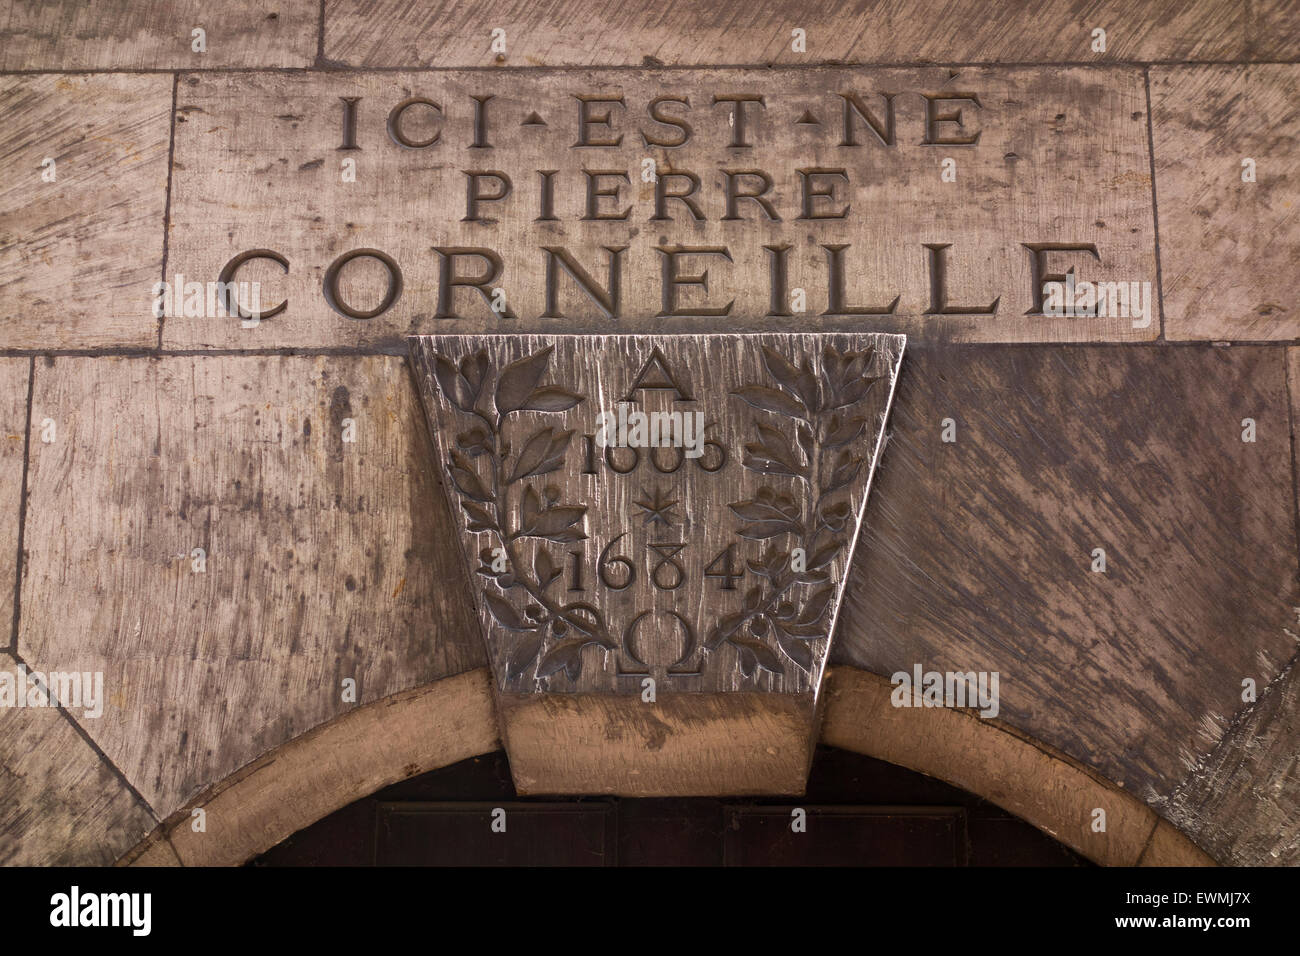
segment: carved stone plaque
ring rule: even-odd
[[[765,334],[745,335],[542,336],[538,335],[420,336],[410,339],[414,365],[462,546],[497,687],[502,696],[615,695],[653,712],[669,697],[740,692],[800,696],[811,714],[904,349],[904,336],[871,333]]]
[[[1059,315],[1044,307],[1042,283],[1076,270],[1078,281],[1156,284],[1145,86],[1140,68],[912,69],[829,67],[808,69],[338,71],[186,73],[179,81],[167,260],[169,275],[258,282],[265,314],[257,325],[168,317],[162,335],[167,348],[387,347],[412,334],[510,332],[523,327],[557,333],[663,333],[881,330],[957,342],[1115,341],[1156,339],[1159,315]]]

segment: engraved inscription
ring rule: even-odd
[[[1150,282],[1154,277],[1143,76],[1124,70],[1099,85],[1091,70],[824,69],[540,72],[339,73],[311,78],[258,74],[186,76],[178,90],[176,151],[169,264],[186,275],[260,282],[266,304],[284,308],[249,330],[238,323],[170,319],[163,328],[169,346],[255,346],[391,342],[412,333],[669,332],[853,329],[868,315],[871,328],[970,341],[1152,339],[1160,327],[1125,314],[1060,314],[1044,307],[1042,284],[1055,274],[1093,283]],[[941,185],[941,163],[956,156],[961,188]],[[356,178],[340,180],[336,161],[353,160]],[[239,204],[213,205],[208,196],[240,195]]]

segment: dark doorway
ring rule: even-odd
[[[1033,826],[970,794],[926,776],[858,754],[818,747],[805,797],[764,799],[742,798],[637,799],[602,797],[521,798],[515,792],[504,752],[483,755],[392,785],[315,823],[251,862],[261,866],[361,865],[546,866],[742,865],[1075,866],[1091,864]]]

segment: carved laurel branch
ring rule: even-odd
[[[829,636],[830,610],[837,584],[830,580],[829,566],[847,542],[851,508],[847,495],[865,460],[847,449],[866,430],[867,420],[854,409],[883,376],[870,374],[875,358],[874,346],[859,352],[824,349],[817,369],[807,357],[797,366],[766,345],[761,351],[766,371],[777,388],[755,383],[731,392],[752,407],[789,419],[791,432],[774,427],[756,415],[753,421],[759,441],[745,445],[744,467],[761,474],[788,478],[781,488],[763,484],[752,499],[729,504],[740,521],[739,536],[769,543],[759,559],[747,561],[747,568],[767,581],[746,590],[741,611],[723,618],[711,631],[705,645],[712,651],[727,642],[738,649],[741,670],[747,678],[760,669],[782,675],[786,669],[767,641],[774,640],[784,656],[808,672],[813,668],[812,642]],[[798,564],[793,560],[795,547],[803,549],[804,561]],[[791,485],[804,490],[799,499],[788,490]],[[783,551],[779,540],[791,545]]]
[[[585,539],[586,506],[559,503],[560,490],[549,484],[541,493],[527,480],[560,470],[573,433],[543,426],[532,432],[515,455],[504,433],[511,416],[520,411],[559,413],[577,406],[586,398],[557,385],[541,385],[554,348],[550,347],[511,363],[497,373],[484,349],[463,358],[459,363],[435,352],[432,372],[444,399],[475,423],[456,436],[456,449],[449,455],[448,470],[468,520],[468,531],[490,533],[505,560],[503,570],[492,547],[481,550],[478,573],[489,580],[482,589],[484,603],[496,624],[521,636],[507,662],[507,677],[519,677],[537,660],[537,677],[546,678],[563,670],[572,681],[581,674],[582,650],[591,643],[613,650],[617,647],[599,610],[585,602],[561,603],[548,594],[561,573],[546,548],[546,542],[567,543]],[[520,557],[518,542],[528,537],[538,541],[531,567]],[[522,486],[512,506],[512,489],[516,484]]]

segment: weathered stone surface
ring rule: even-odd
[[[1294,275],[1300,244],[1300,65],[1157,67],[1150,74],[1166,334],[1170,339],[1268,340],[1300,338],[1300,309],[1295,308]],[[1245,160],[1253,160],[1255,182],[1243,182]]]
[[[1195,866],[1200,867],[1217,865],[1215,859],[1202,849],[1180,830],[1161,817],[1157,823],[1136,865],[1143,867],[1186,867]]]
[[[585,694],[509,695],[499,699],[501,725],[516,789],[525,794],[570,793],[610,793],[633,797],[803,793],[816,741],[812,695],[734,693],[730,694],[664,694],[652,705],[635,696]]]
[[[219,6],[198,0],[171,0],[163,4],[126,0],[97,0],[92,4],[79,0],[8,0],[0,27],[0,70],[88,70],[191,69],[230,67],[303,67],[315,61],[319,29],[318,0],[279,0],[271,5],[253,0],[224,0]],[[206,52],[195,52],[195,28],[204,29]]]
[[[1096,774],[1025,737],[999,721],[985,721],[971,712],[949,708],[916,709],[891,706],[893,687],[884,677],[837,665],[828,671],[822,742],[860,752],[935,776],[980,795],[1037,826],[1071,848],[1104,865],[1135,865],[1157,823],[1156,813]],[[1107,826],[1103,833],[1092,829],[1094,807],[1106,810]]]
[[[910,350],[891,421],[891,437],[864,521],[831,658],[881,674],[924,669],[1000,672],[1000,719],[1088,764],[1150,803],[1170,794],[1221,740],[1239,710],[1244,676],[1265,687],[1295,654],[1297,583],[1295,512],[1290,470],[1288,402],[1282,351],[1270,348],[1182,346],[1165,348],[965,349]],[[1244,418],[1257,421],[1257,442],[1242,442]],[[1097,547],[1105,550],[1106,572],[1092,572]],[[942,442],[945,418],[953,420],[956,442]]]
[[[63,358],[37,363],[32,429],[49,418],[58,430],[53,442],[32,441],[19,651],[31,666],[104,671],[108,706],[86,730],[163,818],[200,790],[283,742],[357,706],[343,700],[343,679],[355,678],[359,704],[483,663],[455,558],[439,545],[449,526],[409,372],[401,358],[180,357],[163,359]],[[203,573],[196,572],[196,547],[206,551]],[[356,442],[344,441],[352,422]]]
[[[5,635],[2,646],[9,647],[11,639],[14,591],[12,587],[15,578],[21,504],[21,489],[26,438],[26,418],[30,360],[25,358],[2,358],[0,362],[0,628]]]
[[[289,263],[247,262],[233,278],[261,282],[263,311],[287,300],[286,309],[250,328],[232,318],[167,318],[162,339],[167,347],[397,346],[405,333],[527,331],[563,332],[862,329],[968,341],[1132,340],[1157,336],[1157,318],[1036,316],[1032,244],[1094,245],[1097,252],[1043,252],[1044,277],[1075,269],[1080,279],[1156,283],[1144,80],[1137,69],[928,70],[756,70],[254,74],[190,74],[179,81],[168,272],[211,282],[238,253],[271,248]],[[391,307],[372,318],[348,318],[328,304],[323,285],[331,262],[361,249],[380,250],[401,269],[401,286]],[[391,283],[379,259],[363,258],[340,265],[339,301],[359,313],[380,309]],[[401,148],[386,130],[391,111],[415,97],[435,102],[399,111],[395,133],[409,143],[439,139],[427,148]],[[770,208],[738,197],[727,220],[727,192],[762,191],[758,170],[771,178]],[[547,247],[567,250],[574,263],[553,262],[555,301],[546,301]],[[345,150],[345,99],[356,99],[355,150]],[[666,198],[658,221],[656,195],[692,189],[698,216],[683,201]],[[443,267],[461,277],[486,277],[482,290],[440,281]],[[502,174],[511,182],[507,198],[470,205],[470,190],[492,197],[504,189]],[[485,259],[452,252],[483,247],[501,260],[499,273]],[[956,182],[942,182],[943,159],[955,160]],[[734,113],[733,96],[764,96]],[[707,286],[665,279],[674,270],[681,281],[707,274]],[[683,146],[650,146],[680,141],[684,121],[693,131]],[[618,296],[609,294],[613,262],[619,269]],[[622,103],[583,102],[578,97],[622,97]],[[356,182],[342,181],[347,162],[355,162]],[[978,143],[954,146],[942,141],[979,136]],[[897,111],[894,131],[888,129],[888,103]]]
[[[157,820],[58,710],[50,707],[21,708],[0,707],[0,865],[108,865],[148,833]],[[9,654],[0,650],[0,670],[14,675],[19,662]]]
[[[1251,6],[1247,32],[1248,48],[1244,60],[1294,60],[1300,45],[1300,7],[1288,0],[1259,0]]]
[[[495,66],[680,65],[854,62],[899,63],[948,62],[1088,62],[1293,57],[1300,34],[1295,8],[1284,0],[1255,3],[1196,2],[1175,4],[1154,0],[1097,3],[1086,0],[1042,0],[1000,3],[994,15],[977,0],[873,0],[848,6],[829,0],[766,0],[741,6],[673,0],[662,4],[610,4],[592,0],[541,5],[505,0],[490,2],[447,0],[416,5],[395,0],[327,0],[326,57],[356,66]],[[494,29],[505,30],[506,52],[500,55],[492,49]],[[1106,30],[1106,52],[1093,51],[1093,29]],[[793,50],[793,29],[806,31],[806,53]]]
[[[1160,802],[1160,810],[1226,862],[1238,865],[1300,865],[1300,791],[1296,775],[1300,760],[1300,680],[1293,655],[1280,674],[1267,684],[1256,678],[1256,701],[1244,705],[1214,750],[1202,757],[1173,794]],[[1293,406],[1300,374],[1300,349],[1289,349],[1288,369],[1294,416],[1300,409]],[[1300,627],[1293,623],[1285,631],[1300,644]]]
[[[1254,704],[1244,709],[1217,747],[1194,770],[1183,784],[1161,808],[1172,820],[1226,862],[1244,866],[1276,865],[1293,866],[1300,864],[1300,789],[1295,782],[1300,759],[1300,683],[1294,657],[1285,672],[1264,689]]]
[[[161,277],[172,83],[169,76],[42,76],[0,77],[0,114],[6,118],[6,135],[0,158],[10,172],[0,186],[0,216],[6,232],[0,244],[0,348],[83,348],[156,345],[158,321],[152,314],[152,287]],[[53,172],[54,181],[43,181],[43,175]]]
[[[465,567],[472,571],[483,636],[502,692],[596,692],[640,696],[647,677],[667,692],[816,692],[904,348],[903,337],[861,334],[813,336],[430,336],[411,339],[413,361],[461,539]]]
[[[160,828],[184,866],[238,866],[293,834],[297,829],[390,784],[500,747],[488,669],[479,667],[357,708],[289,742],[250,764],[177,813]],[[193,830],[191,810],[203,807],[209,826],[203,833]]]
[[[116,861],[114,866],[161,867],[174,867],[182,864],[173,847],[163,834],[160,828],[156,828],[153,832]]]

